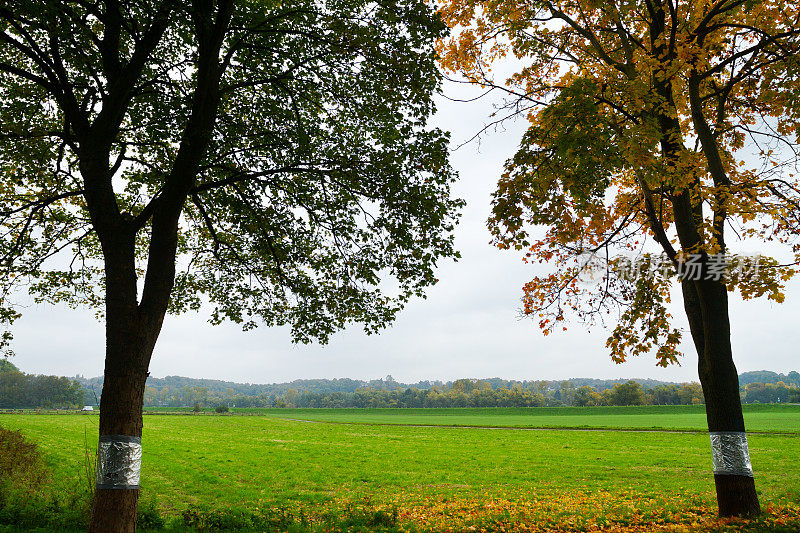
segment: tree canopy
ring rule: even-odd
[[[781,0],[758,2],[739,0],[638,0],[621,2],[469,0],[443,2],[443,17],[459,32],[439,44],[444,66],[480,86],[506,93],[505,106],[495,117],[524,116],[530,124],[516,154],[508,162],[495,194],[490,224],[497,247],[524,250],[527,262],[552,264],[553,272],[533,278],[524,288],[524,313],[537,318],[545,334],[562,325],[571,312],[592,325],[611,317],[616,324],[607,344],[615,361],[654,350],[661,366],[677,361],[681,330],[673,325],[667,306],[672,282],[696,254],[708,279],[718,258],[728,270],[723,283],[746,298],[763,296],[782,302],[784,283],[797,272],[800,211],[800,184],[797,173],[798,75],[799,22],[797,4]],[[507,80],[494,76],[494,64],[510,55],[518,68]],[[744,253],[751,242],[769,242],[755,269]],[[581,283],[588,256],[601,260],[595,283]],[[626,275],[627,259],[638,256],[649,275]]]
[[[386,324],[407,299],[436,281],[432,270],[438,259],[455,256],[450,235],[460,202],[450,198],[449,188],[454,176],[447,162],[446,134],[424,126],[433,109],[431,95],[439,84],[431,42],[447,30],[422,2],[314,2],[137,0],[130,2],[105,1],[3,2],[0,10],[0,163],[5,177],[0,184],[0,252],[3,288],[1,320],[14,321],[13,286],[22,284],[37,300],[103,308],[108,242],[125,233],[135,242],[135,278],[142,306],[155,305],[175,258],[161,252],[174,244],[178,263],[168,308],[178,313],[211,305],[212,321],[232,320],[244,326],[291,324],[295,341],[323,340],[347,322],[361,321],[370,332]],[[180,221],[174,236],[168,230],[174,220]]]

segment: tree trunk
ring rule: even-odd
[[[133,357],[125,358],[121,357],[113,362],[107,357],[104,383],[100,409],[100,436],[113,435],[142,437],[142,401],[146,374],[130,363]],[[95,494],[89,531],[93,533],[108,532],[133,532],[135,529],[139,488],[103,488],[98,485]]]
[[[714,476],[720,516],[756,515],[761,512],[746,446],[745,428],[739,392],[738,376],[732,356],[727,290],[723,282],[710,280],[693,281],[684,279],[682,286],[684,305],[693,339],[698,355],[698,372],[705,398],[707,419],[715,462]],[[727,459],[732,456],[735,461],[720,461],[727,466],[719,467],[720,459]]]
[[[143,397],[150,359],[160,328],[161,320],[145,320],[137,303],[135,263],[133,256],[134,250],[132,237],[124,237],[126,232],[120,231],[123,236],[110,245],[104,246],[106,261],[106,350],[104,381],[100,405],[99,433],[101,442],[107,440],[134,442],[142,436],[142,413]],[[139,492],[138,485],[100,485],[100,472],[98,472],[98,486],[95,493],[89,529],[90,533],[118,533],[135,531],[137,508]]]

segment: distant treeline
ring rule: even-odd
[[[750,371],[739,375],[740,387],[744,388],[747,384],[771,384],[775,385],[782,383],[791,387],[800,387],[800,373],[793,371],[787,374],[777,373],[769,371]]]
[[[744,394],[742,395],[744,403],[777,403],[786,402],[793,403],[800,402],[800,388],[782,382],[774,383],[759,383],[755,382],[744,385]]]
[[[6,360],[0,358],[0,408],[77,408],[83,405],[84,397],[84,390],[78,381],[64,377],[27,374],[20,371],[13,364]]]
[[[410,408],[431,407],[505,407],[628,405],[679,405],[704,403],[700,384],[665,382],[651,379],[611,380],[576,378],[561,381],[547,380],[462,379],[450,382],[424,381],[409,384],[397,382],[392,376],[369,381],[349,379],[313,379],[274,384],[254,384],[171,376],[163,378],[148,378],[144,398],[144,407],[214,407],[222,405],[233,407],[386,407]],[[22,373],[8,361],[0,360],[0,408],[45,407],[60,407],[96,404],[102,389],[103,379],[76,376],[75,380],[50,376],[35,376]],[[800,373],[779,374],[767,371],[755,371],[739,375],[742,401],[748,403],[800,402]]]
[[[390,375],[384,378],[371,380],[358,380],[346,378],[328,379],[303,379],[285,383],[263,384],[240,383],[209,379],[200,379],[177,376],[168,376],[163,378],[147,377],[146,387],[162,391],[167,390],[170,394],[182,394],[175,391],[186,391],[198,388],[206,389],[210,395],[221,397],[230,396],[279,396],[293,389],[302,392],[332,393],[336,392],[351,393],[361,389],[402,390],[413,388],[427,390],[437,387],[447,389],[453,385],[453,381],[424,380],[412,383],[400,383]],[[562,380],[507,380],[499,378],[484,378],[479,381],[493,389],[520,387],[533,390],[554,390],[561,386]],[[589,386],[601,391],[629,380],[625,379],[608,380],[589,378],[573,378],[568,380],[574,387]],[[103,377],[87,378],[75,376],[87,391],[87,399],[100,394],[103,382]],[[634,379],[647,390],[659,385],[674,383],[650,379]]]
[[[599,392],[588,386],[577,387],[566,381],[563,387],[536,390],[519,386],[492,389],[489,384],[480,380],[464,380],[455,381],[450,387],[441,388],[437,386],[426,390],[412,388],[401,390],[373,389],[360,389],[352,393],[325,393],[303,392],[292,389],[277,397],[261,398],[259,406],[249,402],[247,398],[234,398],[231,405],[238,407],[289,407],[330,408],[334,407],[377,408],[392,408],[507,407],[580,406],[595,406],[599,405],[620,406],[657,404],[662,405],[694,404],[703,403],[702,392],[698,384],[694,383],[680,385],[660,385],[645,391],[641,384],[634,381],[619,384]]]
[[[163,382],[159,388],[156,380],[146,386],[144,400],[146,407],[179,407],[196,405],[205,408],[223,404],[233,407],[475,407],[506,406],[512,407],[582,405],[635,405],[656,402],[677,404],[684,403],[702,403],[702,394],[697,384],[667,384],[653,380],[601,380],[579,379],[563,381],[517,381],[494,378],[485,380],[463,379],[452,382],[421,382],[410,385],[396,382],[390,375],[384,379],[362,382],[354,380],[297,380],[288,387],[284,384],[257,394],[243,394],[234,387],[218,388],[208,383],[192,386],[185,384],[176,389]],[[607,388],[588,386],[586,382],[608,384]],[[630,383],[635,384],[635,390],[629,393]],[[259,386],[249,385],[253,393]],[[325,382],[333,386],[328,390]]]
[[[600,390],[587,385],[577,386],[571,381],[553,382],[540,381],[493,388],[488,381],[463,379],[443,385],[422,389],[416,387],[400,388],[359,388],[352,392],[313,392],[291,388],[280,394],[264,394],[252,396],[219,394],[202,387],[184,387],[176,391],[146,387],[144,404],[149,407],[164,406],[194,406],[205,408],[223,405],[234,407],[366,408],[371,407],[392,408],[505,407],[577,406],[675,405],[704,404],[702,389],[698,383],[662,384],[646,388],[641,383],[631,380]],[[743,392],[743,401],[751,403],[800,402],[800,388],[779,384],[748,384]]]

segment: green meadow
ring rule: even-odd
[[[531,408],[467,408],[445,409],[243,409],[238,412],[290,419],[346,423],[483,427],[605,429],[651,429],[685,431],[704,431],[708,427],[703,405],[680,406],[583,407]],[[750,404],[743,406],[747,429],[751,432],[765,432],[800,433],[800,405],[766,405]]]
[[[701,430],[705,421],[701,407],[678,407],[534,409],[343,410],[262,410],[222,415],[146,414],[143,433],[142,498],[166,517],[177,517],[194,506],[218,509],[251,509],[286,506],[311,513],[357,501],[390,502],[404,507],[451,500],[467,501],[515,497],[534,498],[557,494],[636,494],[637,499],[713,506],[714,499],[708,436],[702,432],[665,430]],[[795,467],[800,453],[800,406],[747,406],[746,412],[752,461],[762,502],[783,505],[800,503],[800,469]],[[85,486],[97,433],[98,416],[89,414],[1,414],[0,427],[20,431],[39,446],[52,473],[51,488],[54,494],[71,494]],[[599,428],[588,431],[569,429],[519,429],[534,426],[556,428]],[[607,428],[635,428],[639,430],[613,430]]]

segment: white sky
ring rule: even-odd
[[[598,328],[589,332],[576,320],[569,321],[569,330],[544,337],[533,320],[519,318],[521,287],[533,274],[532,267],[524,264],[518,254],[493,249],[485,222],[489,214],[490,197],[505,160],[514,153],[525,125],[520,121],[456,151],[451,160],[461,177],[453,192],[468,201],[456,234],[456,244],[463,257],[459,262],[439,265],[439,284],[429,290],[427,300],[414,300],[391,327],[379,335],[366,336],[357,325],[335,335],[328,345],[292,346],[287,328],[261,329],[245,333],[235,325],[210,326],[203,315],[167,317],[150,366],[152,376],[178,375],[255,383],[281,382],[301,378],[337,378],[374,379],[390,374],[399,381],[494,377],[510,379],[563,379],[571,377],[620,378],[637,377],[681,381],[696,380],[696,358],[686,330],[682,365],[665,369],[655,366],[655,358],[647,355],[617,366],[610,359],[604,343],[608,332]],[[90,311],[46,306],[30,306],[15,327],[15,358],[11,361],[26,372],[65,375],[102,376],[104,343],[103,328]],[[732,294],[731,311],[734,356],[739,372],[765,369],[784,373],[800,369],[797,355],[800,344],[800,283],[796,282],[787,289],[786,304],[777,304],[763,300],[742,302]],[[453,146],[471,137],[483,126],[492,110],[490,102],[458,103],[441,100],[435,124],[452,132]],[[687,326],[679,306],[673,312],[681,328]]]

